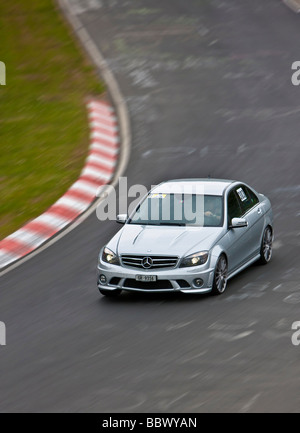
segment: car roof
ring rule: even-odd
[[[164,182],[153,188],[151,192],[160,193],[179,193],[194,194],[217,195],[222,196],[229,185],[237,182],[233,180],[217,179],[205,178],[203,179],[177,179]]]

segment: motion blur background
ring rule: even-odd
[[[298,38],[300,27],[299,18],[281,0],[175,0],[162,2],[158,0],[69,0],[64,2],[70,14],[78,19],[102,53],[119,84],[130,113],[132,136],[130,161],[125,174],[131,186],[137,183],[149,186],[173,178],[207,177],[237,179],[248,183],[271,199],[275,216],[274,258],[268,267],[253,266],[230,282],[226,293],[222,297],[171,295],[145,295],[125,294],[116,300],[101,299],[96,288],[96,266],[98,252],[119,228],[112,222],[99,222],[95,214],[58,242],[12,271],[1,276],[0,318],[7,326],[7,346],[0,348],[0,408],[2,412],[28,411],[91,412],[298,412],[300,407],[299,384],[300,349],[291,343],[293,321],[300,320],[299,261],[300,236],[299,221],[299,176],[300,88],[291,85],[292,63],[300,59]],[[28,146],[37,144],[39,128],[57,133],[51,142],[61,141],[61,149],[76,141],[81,151],[72,176],[60,184],[66,189],[84,159],[88,133],[71,120],[76,114],[84,125],[84,94],[103,92],[87,59],[72,52],[69,86],[51,84],[47,70],[43,73],[47,96],[53,103],[53,115],[44,110],[43,119],[31,114],[33,138],[26,134]],[[0,23],[7,30],[16,20],[23,39],[32,50],[29,57],[37,59],[34,68],[23,84],[24,92],[28,83],[35,83],[45,63],[34,56],[36,44],[41,42],[40,37],[28,38],[34,27],[38,33],[47,24],[46,41],[53,40],[54,22],[64,27],[64,34],[46,50],[53,50],[48,62],[49,69],[68,47],[77,45],[49,1],[31,2],[41,10],[52,9],[43,25],[25,17],[24,1],[19,0]],[[6,88],[0,87],[1,108],[15,112],[15,104],[22,104],[22,109],[11,116],[6,140],[1,139],[1,210],[15,194],[10,185],[16,179],[11,158],[21,159],[24,146],[23,135],[17,132],[28,107],[35,107],[36,100],[25,102],[24,95],[10,99],[2,96],[11,86],[8,71]],[[61,116],[61,93],[71,110],[66,121],[68,132],[54,118]],[[74,161],[74,151],[68,151],[61,160],[61,175]],[[27,155],[25,161],[27,173],[33,171],[37,164],[43,170],[44,161],[33,160]],[[0,59],[9,64],[12,54],[7,46]],[[12,69],[25,67],[15,56]],[[37,181],[38,196],[44,196],[44,186]],[[75,97],[79,87],[74,77],[80,77],[81,93]],[[37,100],[43,100],[44,89],[37,91]],[[29,199],[23,209],[33,207]],[[72,141],[73,128],[78,131]],[[2,175],[9,166],[10,174]]]

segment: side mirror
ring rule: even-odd
[[[248,227],[248,223],[246,219],[242,218],[233,218],[230,227],[232,229]]]
[[[125,224],[128,219],[128,215],[126,214],[119,214],[121,215],[117,215],[117,223],[124,224]]]

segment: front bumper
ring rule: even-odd
[[[166,270],[156,270],[148,271],[120,266],[107,264],[101,261],[97,269],[98,279],[97,277],[98,290],[116,290],[118,289],[128,291],[161,293],[164,292],[203,293],[211,292],[213,283],[214,272],[214,268],[210,268],[205,265],[187,268],[177,268]],[[145,275],[143,276],[155,275],[157,279],[156,283],[146,282],[140,283],[136,281],[136,275]],[[195,285],[195,279],[201,279],[204,283],[200,286]],[[99,279],[100,275],[105,276],[107,282],[101,283]]]

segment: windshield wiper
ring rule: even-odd
[[[132,222],[132,221],[128,223],[134,225],[158,226],[178,226],[182,227],[187,225],[184,223],[174,223],[162,222],[158,223],[142,222]]]
[[[162,222],[158,224],[161,226],[186,226],[186,224],[184,223],[174,223]]]
[[[155,226],[159,226],[159,224],[152,223],[146,222],[132,222],[132,221],[128,224],[137,225],[144,225],[142,226],[146,225]]]

